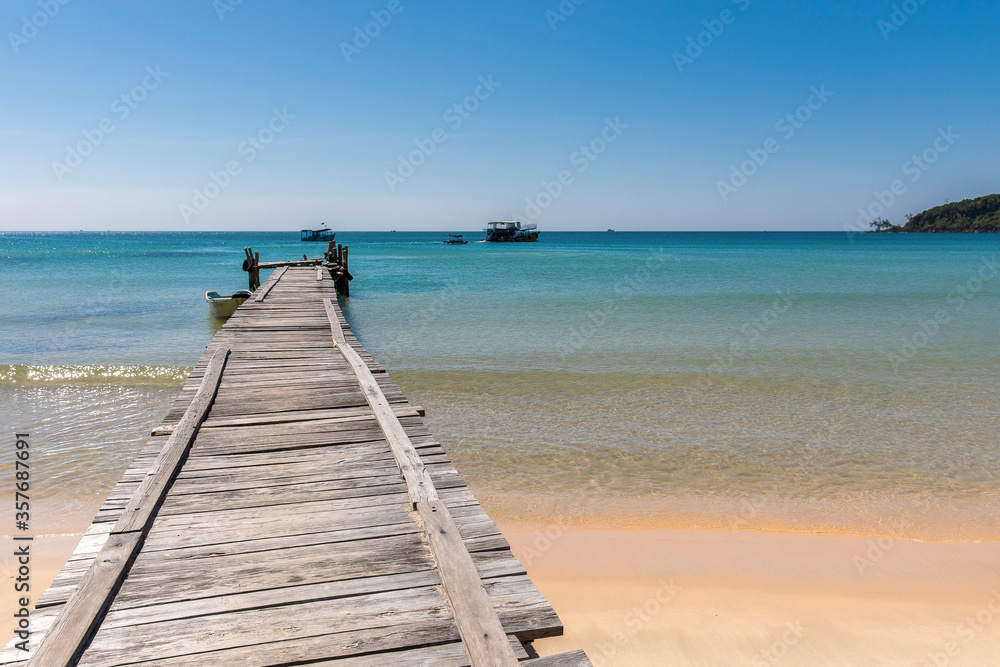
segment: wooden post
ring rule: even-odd
[[[254,286],[253,290],[256,290],[260,285],[259,259],[259,251],[254,254]]]
[[[341,293],[346,297],[350,296],[348,273],[348,247],[343,245],[342,254],[342,260],[341,265],[344,272],[341,277]]]
[[[244,268],[248,273],[249,290],[254,292],[253,277],[253,262],[251,253],[249,247],[244,247],[244,250],[246,258],[244,264]]]

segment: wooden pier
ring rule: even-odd
[[[31,659],[11,643],[0,654],[0,664],[40,666],[162,664],[261,665],[310,664],[377,665],[498,665],[573,666],[590,664],[582,650],[546,658],[531,657],[530,641],[562,634],[562,624],[421,420],[423,410],[410,404],[399,388],[355,339],[337,304],[337,294],[349,279],[344,248],[337,266],[281,266],[214,336],[165,419],[107,499],[66,566],[39,600],[31,617]],[[264,265],[248,250],[249,276]]]

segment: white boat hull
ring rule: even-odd
[[[218,318],[226,319],[233,315],[236,309],[251,296],[250,291],[242,290],[232,295],[228,296],[219,295],[217,292],[207,291],[204,298],[209,305],[210,314]]]

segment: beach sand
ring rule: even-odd
[[[813,665],[998,665],[1000,653],[1000,542],[938,543],[847,536],[682,529],[615,529],[519,523],[503,520],[501,529],[538,587],[553,605],[567,629],[563,637],[536,641],[534,647],[541,656],[584,647],[596,666]],[[80,535],[37,536],[32,543],[31,580],[33,601],[46,589],[80,540]],[[15,629],[16,598],[5,593],[0,599],[0,634],[9,640]],[[4,557],[2,578],[13,589],[13,560]],[[12,554],[13,540],[0,537],[0,549]]]
[[[507,521],[500,526],[537,586],[553,605],[567,629],[563,637],[534,642],[540,656],[583,647],[596,665],[754,665],[1000,665],[1000,542],[934,543],[848,536],[691,530],[616,530],[534,525]]]
[[[0,560],[0,579],[4,588],[3,593],[0,597],[0,646],[4,646],[14,636],[18,619],[14,618],[20,596],[28,594],[32,609],[40,596],[51,584],[57,574],[67,561],[82,537],[82,533],[76,534],[44,535],[36,536],[30,543],[30,579],[29,583],[30,589],[27,593],[16,592],[14,588],[18,574],[18,563],[13,555],[17,545],[22,545],[26,542],[16,542],[10,537],[0,537],[0,549],[4,555]]]

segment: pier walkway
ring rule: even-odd
[[[0,655],[0,664],[29,665],[274,665],[278,664],[409,665],[500,665],[573,666],[590,664],[582,650],[546,658],[530,658],[525,643],[562,634],[562,624],[421,420],[422,414],[355,339],[338,306],[333,277],[322,267],[278,268],[213,338],[166,417],[113,490],[74,553],[31,615],[31,658],[9,645]]]

